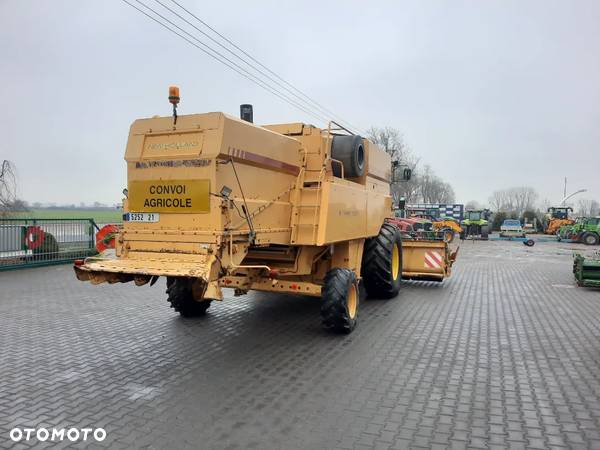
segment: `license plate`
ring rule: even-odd
[[[160,213],[126,213],[123,217],[123,221],[136,222],[149,222],[151,223],[158,222],[160,218]]]

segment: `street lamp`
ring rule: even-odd
[[[564,197],[560,203],[562,204],[560,205],[564,205],[567,200],[572,197],[580,193],[587,192],[587,189],[581,189],[569,195]]]

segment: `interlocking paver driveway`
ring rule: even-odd
[[[111,285],[94,286],[76,281],[68,265],[0,273],[0,447],[10,447],[9,431],[14,427],[105,427],[108,439],[88,447],[313,449],[324,448],[600,448],[600,292],[572,287],[571,249],[567,244],[539,243],[533,248],[506,242],[468,242],[463,244],[453,277],[442,284],[406,283],[400,297],[387,301],[370,300],[361,304],[361,324],[351,336],[330,335],[319,327],[319,300],[254,293],[213,305],[204,319],[182,319],[167,307],[163,281],[155,286]]]

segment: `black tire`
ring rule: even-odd
[[[488,240],[489,236],[489,230],[488,226],[485,225],[481,227],[481,238],[484,240]]]
[[[465,231],[461,231],[459,235],[460,240],[465,240],[466,236]]]
[[[590,232],[586,232],[582,237],[582,242],[587,245],[598,245],[600,242],[600,238],[597,234]]]
[[[400,290],[402,274],[402,248],[401,237],[398,228],[391,224],[386,223],[382,226],[378,235],[365,241],[363,254],[361,274],[367,294],[371,297],[388,299],[396,296]],[[396,266],[394,265],[393,260],[397,256]],[[395,253],[394,247],[398,253],[394,257]]]
[[[363,176],[365,171],[365,152],[362,138],[356,135],[354,136],[334,136],[331,146],[331,157],[336,160],[341,161],[343,165],[345,178],[353,178]],[[334,176],[338,177],[342,176],[340,164],[332,161],[332,167]]]
[[[356,275],[352,270],[336,268],[330,270],[325,276],[325,280],[320,292],[323,299],[323,304],[321,307],[321,318],[326,329],[334,332],[347,334],[352,332],[356,326],[358,318],[358,309],[360,301],[360,292]]]
[[[166,292],[168,295],[167,301],[169,302],[171,307],[183,317],[197,317],[205,314],[212,301],[211,299],[206,299],[201,302],[194,300],[192,292],[193,279],[189,278],[185,278],[167,277],[167,288]]]

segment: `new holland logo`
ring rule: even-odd
[[[173,150],[187,149],[199,146],[200,142],[196,140],[192,141],[186,141],[163,143],[152,143],[147,145],[147,149],[156,151]]]
[[[424,266],[427,268],[437,269],[442,267],[442,263],[443,261],[442,256],[439,252],[433,251],[429,251],[424,253]]]

